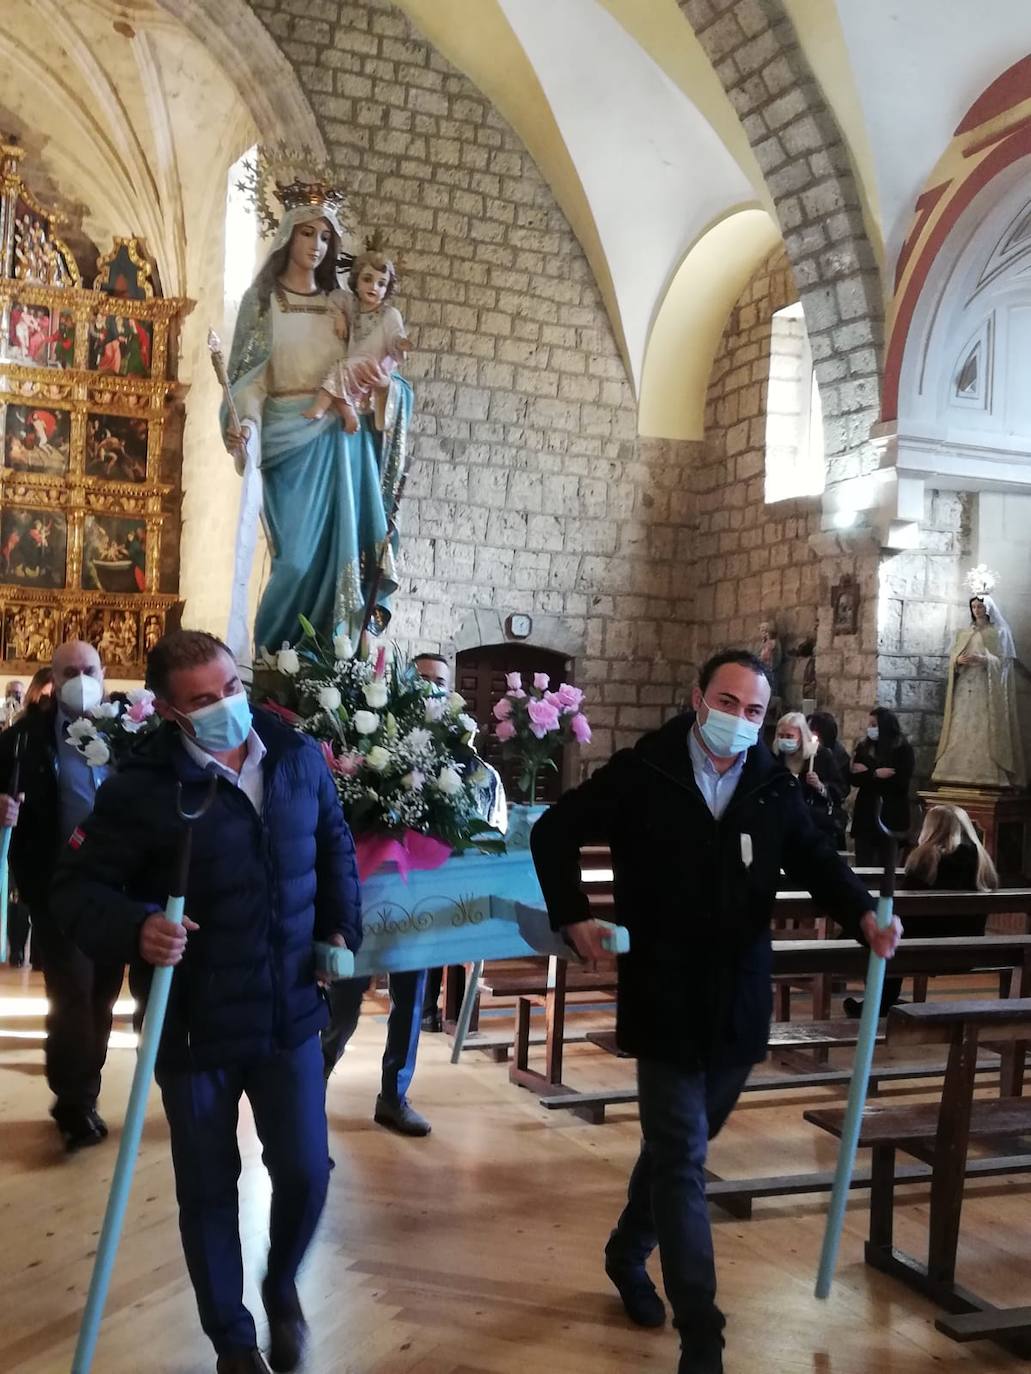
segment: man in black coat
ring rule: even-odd
[[[33,962],[42,962],[48,1001],[45,1054],[47,1079],[55,1098],[50,1112],[69,1150],[100,1143],[108,1133],[97,1107],[114,1006],[124,978],[124,959],[89,959],[60,928],[50,911],[49,886],[62,846],[92,808],[96,792],[110,770],[89,764],[67,737],[67,727],[103,699],[103,669],[95,647],[80,640],[59,645],[53,658],[54,696],[29,709],[0,739],[0,788],[9,789],[16,749],[21,749],[19,796],[0,795],[0,824],[14,825],[9,860],[21,899],[32,914]]]
[[[240,1098],[247,1095],[272,1182],[269,1255],[261,1294],[270,1324],[270,1363],[276,1372],[298,1368],[307,1333],[294,1282],[324,1206],[329,1166],[320,1033],[328,1018],[317,984],[313,944],[318,939],[357,950],[361,940],[360,896],[353,841],[328,769],[314,743],[263,711],[251,711],[234,662],[222,641],[201,632],[179,631],[164,637],[148,655],[148,680],[164,723],[100,790],[94,811],[72,838],[53,881],[52,909],[89,955],[130,960],[130,983],[141,1003],[145,1002],[153,966],[177,965],[155,1071],[169,1124],[182,1239],[203,1328],[216,1349],[218,1374],[257,1374],[268,1369],[257,1347],[254,1319],[244,1304],[237,1187],[240,1170],[237,1125]],[[175,872],[182,823],[177,816],[177,788],[185,811],[197,811],[215,779],[212,805],[193,826],[184,926],[172,924],[163,914]]]
[[[617,1038],[621,1050],[637,1058],[642,1148],[630,1180],[628,1202],[607,1244],[605,1267],[631,1317],[643,1325],[661,1325],[666,1313],[645,1268],[649,1253],[659,1245],[664,1283],[682,1343],[680,1374],[720,1374],[724,1319],[715,1303],[716,1276],[705,1194],[705,1150],[731,1111],[753,1065],[765,1058],[771,1012],[770,920],[782,867],[795,886],[808,889],[850,933],[859,934],[885,958],[893,954],[902,926],[879,932],[868,892],[811,822],[794,777],[777,765],[758,737],[771,694],[763,663],[746,651],[730,650],[707,661],[693,694],[693,709],[614,757],[541,817],[531,833],[532,851],[553,927],[563,930],[584,958],[604,958],[599,924],[591,918],[580,880],[580,845],[607,841],[611,849],[617,919],[630,930],[630,952],[619,960]]]

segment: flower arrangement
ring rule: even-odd
[[[971,596],[982,596],[992,592],[997,583],[997,574],[984,563],[980,563],[968,570],[965,576],[965,580]]]
[[[358,842],[361,867],[363,837],[390,835],[410,848],[411,836],[429,836],[445,847],[441,857],[473,848],[502,853],[505,845],[500,833],[481,818],[475,784],[479,761],[471,745],[478,723],[465,712],[465,700],[458,693],[443,694],[420,676],[413,663],[396,653],[390,662],[382,645],[373,657],[357,653],[346,635],[339,634],[327,643],[303,617],[304,638],[296,645],[265,656],[261,693],[254,696],[320,743],[347,818]]]
[[[156,728],[160,722],[154,711],[154,694],[147,689],[137,688],[127,693],[127,703],[115,701],[102,702],[91,711],[70,724],[67,731],[68,740],[91,766],[98,767],[114,762],[116,765],[136,740]]]
[[[590,723],[581,708],[585,693],[572,685],[562,684],[554,691],[550,690],[550,677],[543,673],[535,673],[528,691],[523,686],[521,675],[514,671],[506,676],[507,692],[493,707],[495,737],[501,742],[503,757],[519,762],[522,770],[516,784],[526,800],[532,805],[535,799],[538,774],[543,768],[558,771],[554,756],[562,746],[570,742],[587,743],[591,738]]]

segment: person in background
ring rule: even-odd
[[[31,928],[31,917],[28,905],[20,896],[16,889],[11,889],[8,926],[9,938],[9,960],[11,967],[18,968],[23,967]],[[53,672],[49,665],[36,671],[24,696],[22,711],[18,717],[38,708],[41,702],[49,702],[53,691]],[[37,947],[38,941],[31,946],[31,965],[34,970],[42,970],[42,959]]]
[[[21,713],[25,689],[23,683],[17,679],[11,679],[6,686],[3,702],[0,708],[0,730],[8,728]]]
[[[758,738],[771,696],[770,678],[761,660],[744,650],[726,650],[705,662],[692,696],[692,708],[623,750],[542,815],[531,832],[531,849],[551,921],[588,961],[604,957],[604,927],[592,917],[581,883],[580,849],[585,842],[608,842],[613,862],[615,918],[630,930],[630,950],[618,960],[617,1042],[624,1053],[636,1057],[642,1144],[629,1184],[627,1203],[605,1248],[605,1268],[631,1320],[648,1327],[662,1325],[666,1312],[645,1267],[657,1242],[664,1282],[682,1347],[678,1374],[723,1374],[724,1318],[716,1303],[716,1273],[705,1189],[706,1144],[723,1127],[754,1065],[766,1057],[772,1006],[770,925],[780,870],[886,959],[894,952],[902,926],[878,930],[869,892],[813,824],[797,786]]]
[[[103,668],[95,647],[82,641],[69,641],[57,647],[52,661],[53,699],[38,698],[0,739],[0,787],[9,784],[17,740],[24,740],[19,797],[0,795],[0,823],[14,826],[9,860],[18,890],[30,911],[34,951],[42,960],[48,1003],[45,1055],[47,1080],[55,1099],[50,1111],[68,1150],[99,1144],[109,1133],[97,1106],[115,1004],[124,976],[124,960],[87,957],[60,926],[50,911],[50,883],[62,846],[91,812],[97,792],[111,770],[90,765],[67,738],[67,726],[103,701]]]
[[[90,955],[130,961],[130,982],[143,1010],[153,967],[177,966],[155,1068],[168,1123],[183,1247],[204,1331],[216,1349],[218,1374],[268,1374],[245,1297],[237,1194],[241,1163],[237,1135],[240,1100],[247,1096],[272,1186],[268,1259],[261,1295],[269,1322],[271,1367],[292,1372],[302,1361],[308,1332],[296,1289],[296,1277],[323,1210],[330,1168],[319,1034],[327,1015],[316,979],[314,941],[358,949],[363,929],[354,844],[326,765],[314,742],[260,709],[252,712],[231,653],[213,634],[181,630],[165,635],[147,655],[147,680],[163,725],[140,744],[99,794],[93,813],[70,840],[53,881],[53,910]],[[163,912],[175,878],[182,825],[177,807],[196,812],[209,796],[211,804],[193,826],[184,925],[170,923]]]
[[[882,836],[877,822],[878,800],[881,804],[881,821],[889,830],[902,834],[910,832],[911,822],[909,793],[915,762],[913,749],[903,734],[898,717],[886,707],[875,707],[870,714],[865,738],[859,742],[852,757],[851,776],[856,792],[851,831],[855,849],[855,862],[858,867],[878,867],[882,862]]]
[[[831,713],[824,711],[817,711],[808,718],[808,724],[819,745],[828,750],[839,774],[838,785],[843,801],[848,795],[852,786],[851,771],[851,761],[848,751],[840,741],[837,721]]]
[[[843,848],[844,840],[842,805],[844,798],[841,788],[839,771],[829,750],[820,745],[810,729],[803,714],[797,711],[784,714],[777,723],[771,751],[798,781],[802,789],[802,797],[816,826],[833,841],[836,849]]]
[[[1000,886],[995,865],[981,842],[967,812],[955,805],[935,805],[927,809],[917,843],[905,862],[905,885],[906,889],[956,891],[991,891]],[[922,920],[918,932],[928,938],[976,938],[984,935],[987,919],[984,915]],[[885,977],[880,1008],[882,1016],[900,1000],[903,979]],[[842,1005],[845,1014],[854,1019],[862,1016],[862,999],[844,997]]]

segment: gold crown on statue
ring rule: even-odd
[[[346,194],[335,182],[335,171],[327,161],[318,159],[310,148],[290,148],[284,145],[268,147],[259,144],[254,160],[244,163],[244,176],[236,185],[246,194],[255,208],[264,236],[272,235],[278,226],[283,213],[306,205],[327,207],[343,229],[348,208]]]
[[[981,563],[971,568],[965,576],[965,582],[972,596],[982,596],[991,593],[997,584],[999,576],[985,564]]]
[[[348,272],[354,272],[367,263],[371,263],[378,267],[385,265],[392,275],[393,283],[397,283],[405,271],[405,263],[403,255],[392,255],[387,247],[386,237],[379,228],[365,238],[363,250],[349,258],[343,258]]]

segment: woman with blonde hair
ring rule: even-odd
[[[985,891],[997,889],[999,882],[995,865],[984,847],[968,814],[963,808],[948,804],[937,804],[927,809],[917,843],[905,862],[906,888],[947,891]],[[984,935],[987,917],[973,915],[937,921],[932,919],[920,923],[918,934],[928,937],[979,937]],[[885,978],[881,1005],[881,1015],[899,1001],[902,979]],[[855,998],[845,998],[842,1005],[847,1015],[857,1016],[861,1013],[862,1003]]]
[[[802,711],[794,711],[783,714],[778,721],[771,747],[781,764],[798,779],[805,803],[815,824],[840,848],[844,848],[844,819],[842,808],[844,798],[839,771],[829,750],[822,746],[812,732]]]

